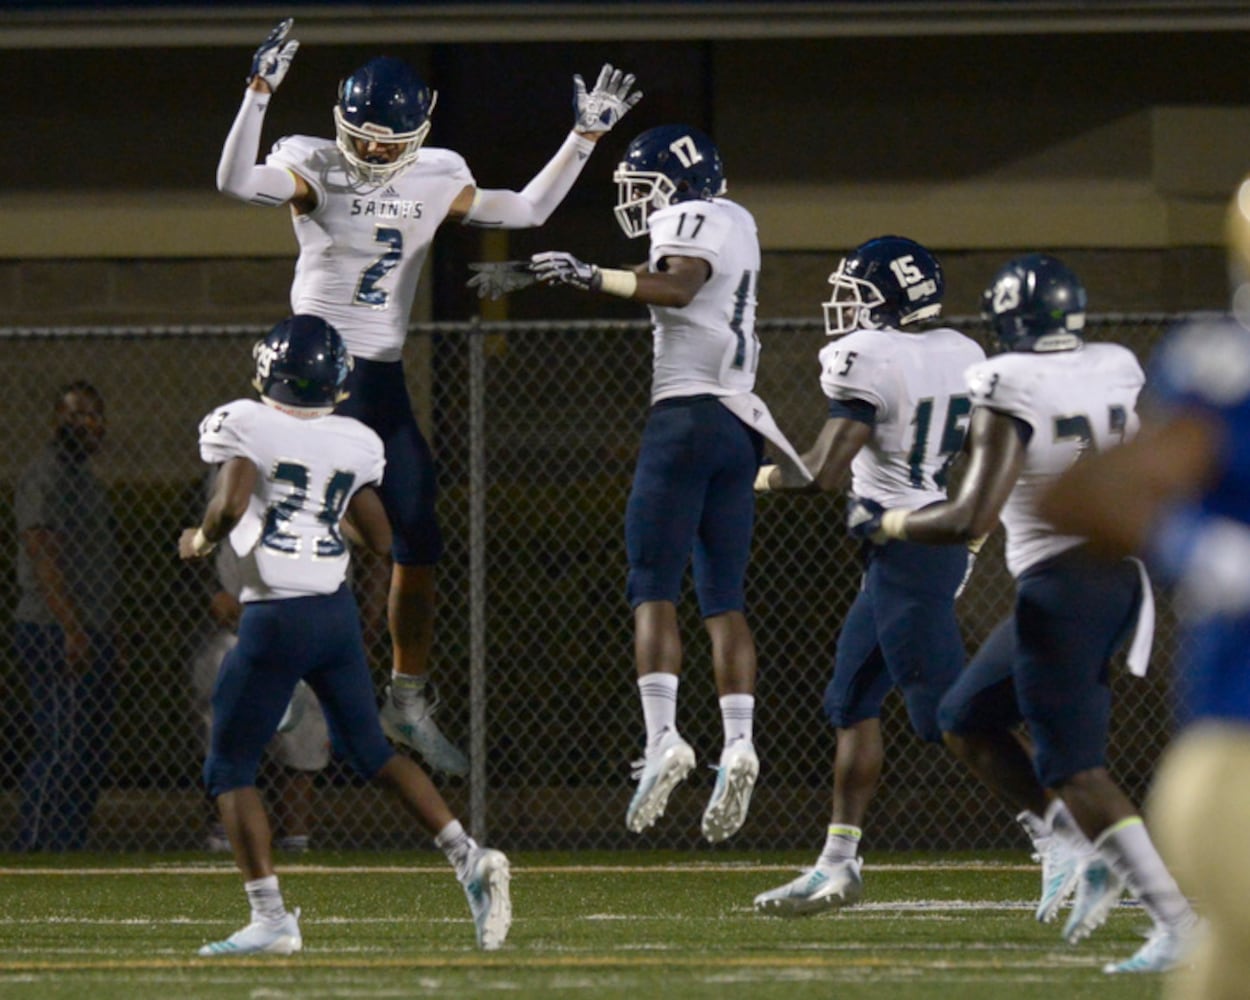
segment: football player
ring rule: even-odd
[[[761,248],[752,214],[728,198],[721,155],[707,134],[685,125],[664,125],[642,132],[630,144],[613,177],[619,188],[615,216],[628,237],[650,236],[649,260],[633,269],[604,269],[557,250],[533,255],[530,266],[540,282],[622,297],[648,305],[653,323],[654,361],[649,412],[626,511],[627,595],[634,614],[636,667],[647,738],[644,758],[634,766],[639,785],[626,812],[626,826],[638,833],[662,816],[672,791],[694,767],[695,754],[676,726],[677,689],[682,657],[676,606],[687,564],[692,561],[696,594],[709,636],[725,734],[715,785],[702,819],[702,833],[714,843],[732,836],[744,823],[760,765],[752,740],[757,651],[744,614],[744,583],[754,519],[753,483],[767,435],[792,452],[753,389],[760,348],[754,327]]]
[[[354,769],[390,790],[445,852],[467,895],[480,948],[495,949],[503,943],[511,922],[508,861],[502,853],[477,846],[456,819],[423,769],[388,744],[378,720],[356,602],[344,581],[349,557],[341,521],[373,551],[387,552],[393,537],[377,490],[385,463],[382,440],[359,421],[331,413],[343,396],[352,361],[335,329],[320,317],[297,314],[277,324],[255,348],[257,400],[239,399],[213,410],[200,425],[200,452],[205,462],[221,466],[201,523],[181,533],[178,552],[183,559],[203,558],[219,544],[229,544],[241,558],[242,605],[237,644],[226,654],[213,694],[211,748],[204,767],[205,783],[220,812],[251,905],[252,921],[234,935],[199,949],[202,956],[289,955],[303,947],[296,911],[286,908],[272,864],[269,824],[255,782],[260,755],[274,734],[299,681],[305,681],[320,701],[335,743]]]
[[[1135,807],[1106,771],[1106,752],[1110,709],[1109,660],[1137,622],[1129,667],[1143,671],[1153,619],[1148,578],[1135,561],[1102,562],[1092,558],[1085,538],[1060,531],[1038,510],[1038,495],[1081,455],[1122,443],[1137,430],[1136,401],[1145,377],[1134,355],[1121,345],[1084,343],[1086,291],[1074,273],[1054,257],[1036,252],[1007,262],[983,294],[982,309],[1004,351],[967,372],[973,408],[967,439],[967,469],[951,500],[916,510],[868,511],[864,524],[878,538],[933,543],[966,543],[989,532],[1001,517],[1006,529],[1006,560],[1017,586],[1015,609],[992,633],[939,705],[939,721],[948,745],[978,777],[1009,804],[1036,812],[1047,807],[1046,789],[1058,795],[1094,848],[1081,873],[1063,936],[1074,944],[1103,922],[1126,885],[1141,902],[1154,923],[1146,943],[1131,957],[1105,967],[1109,973],[1157,972],[1182,960],[1198,920],[1159,856]],[[1035,750],[1032,760],[1011,732],[1023,720]]]
[[[278,836],[275,845],[281,850],[298,853],[308,849],[314,775],[327,767],[331,757],[329,738],[324,716],[313,692],[301,682],[267,752],[274,765],[273,797]],[[242,586],[238,557],[230,546],[218,546],[213,553],[208,606],[212,627],[197,645],[190,659],[194,714],[202,721],[203,749],[207,753],[212,727],[211,696],[224,657],[237,642],[237,626],[243,608],[238,599]],[[207,846],[210,851],[230,851],[229,841],[214,810],[208,831]],[[210,473],[207,488],[211,496],[213,477]]]
[[[1174,588],[1183,631],[1176,677],[1180,733],[1166,752],[1155,779],[1148,809],[1160,844],[1181,885],[1200,900],[1209,929],[1192,969],[1177,969],[1164,992],[1172,1000],[1226,1000],[1243,995],[1250,976],[1250,949],[1245,831],[1250,813],[1244,776],[1250,757],[1250,640],[1250,513],[1244,487],[1250,456],[1243,444],[1250,426],[1250,333],[1246,329],[1250,294],[1250,182],[1243,182],[1231,202],[1227,218],[1235,321],[1221,317],[1189,322],[1171,331],[1153,357],[1148,387],[1153,405],[1138,437],[1123,447],[1089,458],[1064,473],[1042,499],[1042,511],[1061,529],[1085,534],[1109,557],[1142,552],[1157,576]]]
[[[342,80],[334,109],[335,139],[291,136],[278,140],[264,163],[257,163],[263,121],[271,96],[287,73],[298,48],[286,18],[255,52],[242,105],[224,144],[217,172],[218,188],[226,194],[262,206],[290,205],[300,251],[290,298],[293,312],[321,316],[338,327],[355,361],[343,413],[363,421],[383,438],[389,468],[381,495],[395,533],[388,611],[393,657],[392,680],[383,701],[382,721],[390,738],[415,748],[432,767],[455,775],[468,772],[466,756],[445,737],[431,717],[436,700],[427,682],[432,641],[435,593],[434,568],[444,548],[435,513],[436,485],[434,459],[413,415],[400,358],[419,275],[437,228],[447,220],[488,227],[519,228],[541,226],[567,194],[598,140],[640,99],[633,76],[604,65],[595,87],[588,92],[580,76],[574,76],[575,125],[553,157],[521,191],[479,189],[463,158],[450,150],[425,146],[437,95],[406,63],[391,57],[374,58]]]
[[[986,357],[980,346],[960,332],[934,323],[942,308],[944,282],[940,263],[926,247],[901,236],[881,236],[856,247],[831,274],[832,295],[824,305],[826,334],[837,338],[820,352],[821,385],[828,399],[828,418],[804,462],[821,491],[841,490],[849,471],[855,509],[915,509],[943,500],[950,463],[961,448],[971,407],[963,372]],[[754,898],[757,912],[785,916],[813,914],[853,903],[862,898],[862,860],[858,853],[864,817],[881,775],[884,753],[880,716],[884,697],[894,688],[901,690],[913,729],[924,741],[941,744],[936,707],[967,659],[955,613],[955,598],[971,562],[968,550],[900,541],[884,545],[864,544],[864,581],[839,634],[832,676],[824,697],[825,713],[836,732],[831,819],[825,844],[815,865],[790,882]],[[763,465],[755,488],[761,490],[812,490],[803,469],[784,465]]]

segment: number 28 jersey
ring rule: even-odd
[[[357,181],[349,172],[344,158],[332,140],[294,135],[276,142],[266,162],[270,165],[283,167],[307,180],[318,202],[313,212],[292,216],[299,249],[291,295],[292,312],[316,314],[336,327],[352,355],[370,360],[395,361],[400,359],[419,277],[437,229],[445,219],[457,194],[476,183],[462,157],[450,150],[424,146],[417,161],[379,185]]]
[[[259,475],[246,513],[230,534],[229,542],[240,558],[241,602],[280,599],[335,592],[345,579],[350,554],[339,523],[350,499],[363,486],[380,483],[385,463],[382,443],[377,434],[355,419],[332,415],[308,419],[299,418],[253,400],[240,399],[213,410],[200,425],[200,454],[205,463],[218,464],[240,457],[253,462]]]
[[[660,270],[663,259],[672,256],[692,257],[708,262],[712,274],[685,308],[649,306],[654,326],[654,360],[651,401],[704,394],[727,397],[753,391],[760,344],[755,332],[756,294],[761,257],[756,224],[749,211],[726,198],[679,202],[654,212],[649,218],[650,244],[649,265],[652,272]]]
[[[1037,498],[1052,481],[1088,450],[1102,451],[1133,436],[1139,427],[1136,404],[1145,376],[1134,354],[1117,344],[1093,343],[1074,350],[1043,353],[1007,352],[971,368],[967,375],[974,406],[984,406],[1016,418],[1031,428],[1022,471],[1001,514],[1007,535],[1006,558],[1009,571],[1017,577],[1028,568],[1084,542],[1082,537],[1061,535],[1036,512]]]

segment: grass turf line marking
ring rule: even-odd
[[[799,870],[803,865],[780,865],[776,864],[744,865],[740,863],[714,864],[696,862],[691,864],[631,865],[512,865],[512,874],[640,874],[663,873],[688,874],[700,873],[719,874],[787,873]],[[214,875],[238,876],[238,870],[231,865],[207,865],[165,866],[157,862],[151,867],[85,868],[0,867],[0,878],[7,876]],[[1002,862],[923,862],[907,863],[865,864],[866,869],[875,872],[947,872],[970,871],[1003,872],[1033,872],[1039,870],[1039,865]],[[341,866],[306,864],[279,865],[283,874],[312,874],[323,875],[346,874],[429,874],[448,873],[448,865],[375,865]]]
[[[810,954],[682,956],[641,954],[528,956],[493,953],[488,956],[476,951],[462,956],[426,956],[374,958],[316,958],[306,953],[291,958],[257,957],[163,959],[153,958],[57,961],[35,960],[0,960],[0,973],[128,971],[204,968],[237,969],[258,968],[273,969],[296,968],[340,970],[357,969],[489,969],[634,968],[807,968],[811,969],[892,968],[898,964],[895,956],[869,956],[832,953]],[[910,956],[908,970],[1053,969],[1052,951],[1040,948],[1036,959],[1008,960],[981,958],[951,958],[946,950],[941,957],[925,963]]]

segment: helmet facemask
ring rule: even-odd
[[[872,329],[881,326],[872,317],[872,311],[885,303],[885,298],[877,287],[866,280],[847,274],[847,260],[843,259],[828,279],[833,288],[830,299],[823,304],[826,335],[831,337],[844,335],[859,329]]]
[[[336,132],[336,145],[348,162],[351,172],[362,182],[379,184],[388,180],[413,163],[417,158],[421,147],[431,128],[431,121],[429,117],[416,129],[409,132],[395,133],[388,127],[367,122],[362,125],[356,125],[346,119],[339,104],[333,110]],[[356,149],[356,141],[367,143],[373,142],[403,147],[395,158],[386,162],[375,162],[361,156]],[[437,92],[433,92],[427,114],[433,111],[437,96]]]
[[[652,212],[668,206],[677,191],[677,187],[669,177],[661,172],[628,170],[623,163],[614,173],[614,179],[618,186],[618,202],[614,210],[616,219],[627,237],[634,238],[649,233],[649,217]]]

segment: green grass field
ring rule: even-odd
[[[835,998],[1050,1000],[1057,997],[1152,998],[1161,992],[1158,977],[1107,977],[1100,967],[1137,950],[1148,921],[1140,909],[1122,904],[1093,939],[1073,948],[1060,941],[1058,925],[1040,926],[1031,916],[1040,876],[1023,854],[867,856],[864,904],[841,913],[798,920],[756,917],[751,908],[753,894],[789,879],[810,856],[715,853],[519,854],[512,857],[515,922],[507,945],[497,953],[478,953],[461,889],[437,854],[310,854],[279,868],[288,905],[302,907],[303,952],[289,959],[199,960],[196,948],[245,924],[248,911],[238,876],[227,862],[192,856],[0,856],[0,998],[264,998],[506,997],[510,998]]]

